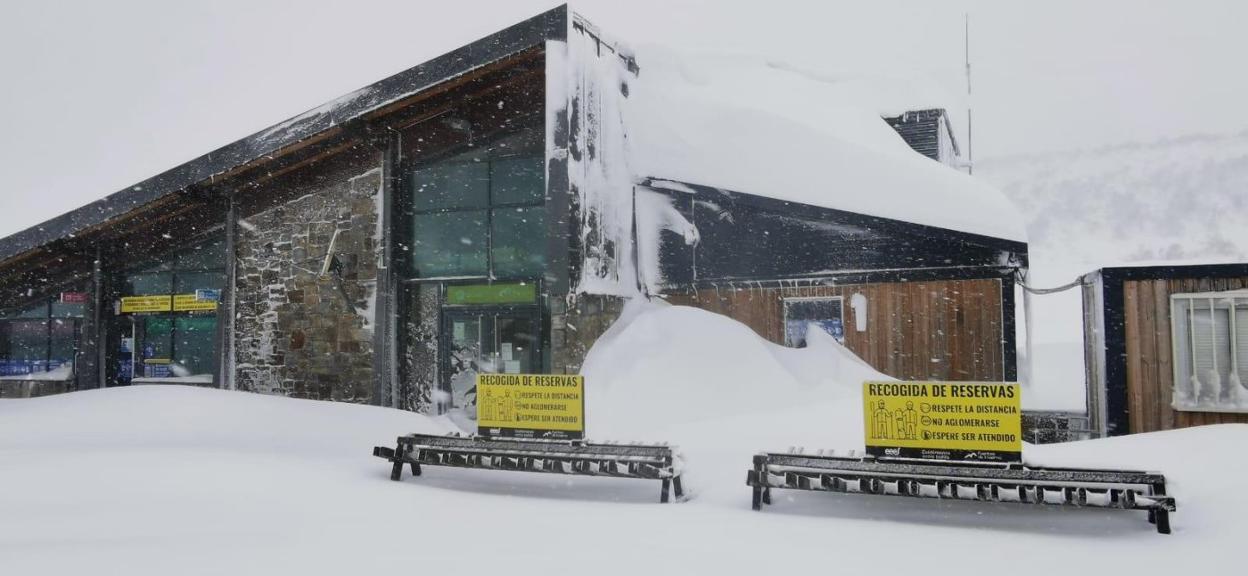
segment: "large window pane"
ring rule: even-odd
[[[7,359],[11,361],[30,362],[43,362],[46,358],[47,328],[47,321],[14,321],[9,323]],[[43,371],[38,366],[34,371]]]
[[[492,191],[494,204],[530,204],[543,202],[545,193],[543,158],[537,155],[536,157],[516,157],[499,159],[492,162]]]
[[[139,320],[144,323],[143,342],[139,349],[142,360],[154,359],[167,360],[171,358],[172,348],[172,332],[173,318],[168,316],[149,316]]]
[[[544,206],[523,208],[500,208],[494,210],[494,230],[493,243],[494,275],[499,278],[540,275],[544,271],[545,261],[545,245]]]
[[[200,289],[220,289],[223,283],[223,273],[219,272],[181,272],[176,275],[174,290],[174,294],[191,294]]]
[[[29,318],[46,318],[48,314],[48,306],[46,300],[42,300],[18,309],[10,310],[0,314],[0,318],[20,319]]]
[[[432,165],[413,172],[410,181],[415,210],[420,211],[468,208],[484,208],[489,203],[489,165],[485,162],[455,160]]]
[[[140,274],[134,274],[127,277],[126,282],[127,286],[123,290],[123,295],[127,296],[140,295],[163,295],[171,293],[172,283],[172,274],[163,272],[162,273]]]
[[[216,325],[216,316],[180,316],[175,319],[175,328],[176,340],[174,364],[186,369],[190,375],[212,374],[214,365],[214,344]]]
[[[219,268],[224,265],[224,240],[214,240],[178,252],[172,256],[171,261],[172,268],[176,270],[187,270]]]
[[[86,309],[86,303],[64,302],[55,301],[52,303],[51,314],[51,318],[80,318],[84,316]]]
[[[418,277],[481,276],[488,274],[487,253],[487,211],[479,210],[441,213],[419,214],[414,216],[414,243],[413,252],[415,272]]]
[[[51,323],[51,339],[49,343],[49,356],[53,365],[71,363],[74,359],[77,331],[77,321],[70,319],[53,319]]]

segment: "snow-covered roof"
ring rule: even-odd
[[[1023,225],[1014,207],[993,188],[916,154],[881,119],[881,115],[930,106],[931,97],[926,90],[906,90],[901,79],[868,80],[812,72],[759,58],[678,54],[666,48],[648,47],[637,55],[644,80],[636,83],[628,121],[635,172],[642,177],[665,178],[1021,242],[1025,240]],[[569,14],[565,5],[317,107],[73,211],[0,240],[0,262],[99,226],[166,196],[213,179],[354,121],[441,81],[547,40],[565,38]]]
[[[645,175],[735,190],[747,193],[1020,242],[1027,240],[1023,220],[1011,202],[994,187],[915,153],[881,117],[906,103],[899,79],[880,80],[878,104],[873,103],[872,80],[859,77],[842,79],[816,75],[755,57],[680,52],[657,46],[642,46],[634,52],[642,71],[625,104],[633,168]],[[924,92],[914,94],[913,109],[923,108]]]
[[[363,119],[379,109],[419,93],[438,83],[541,44],[548,39],[566,37],[568,9],[563,5],[340,97],[229,144],[65,214],[0,239],[0,263],[35,249],[103,225],[166,196],[215,179],[256,162],[272,158],[282,150],[308,144],[310,140]]]

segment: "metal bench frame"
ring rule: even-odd
[[[671,447],[664,445],[594,443],[578,440],[550,440],[499,438],[476,436],[412,434],[398,437],[396,448],[375,447],[372,454],[392,462],[391,480],[401,480],[404,463],[410,465],[412,476],[422,475],[421,465],[497,470],[507,470],[591,476],[661,480],[660,502],[666,503],[673,488],[677,499],[683,498],[683,493],[677,454]]]
[[[1155,524],[1158,533],[1170,534],[1169,513],[1176,510],[1175,499],[1166,495],[1165,477],[1161,474],[1135,471],[1029,467],[1021,464],[969,464],[961,462],[939,462],[817,454],[810,455],[799,453],[760,453],[754,457],[752,470],[748,470],[746,484],[752,487],[752,508],[760,511],[763,504],[771,504],[771,488],[780,488],[847,493],[1056,505],[1083,506],[1147,511],[1149,522]]]

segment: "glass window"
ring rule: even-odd
[[[545,269],[545,245],[546,241],[544,221],[545,206],[518,208],[499,208],[494,211],[494,232],[492,249],[494,262],[494,274],[498,277],[514,277],[540,275]]]
[[[172,349],[172,340],[173,318],[168,316],[147,316],[141,320],[144,324],[143,341],[140,349],[143,360],[157,359],[166,360],[171,359]]]
[[[483,210],[418,214],[414,218],[414,258],[417,276],[425,277],[468,276],[479,276],[488,274],[487,251],[487,212]]]
[[[56,318],[82,318],[86,310],[86,303],[81,303],[53,301],[51,311],[51,317]]]
[[[8,323],[8,358],[13,361],[34,362],[46,360],[48,328],[46,320],[28,320],[26,321],[16,321]]]
[[[785,344],[791,347],[805,347],[809,328],[813,325],[831,335],[839,341],[843,343],[844,335],[842,298],[838,297],[830,298],[800,298],[784,300]]]
[[[1248,411],[1248,306],[1248,292],[1181,294],[1172,296],[1171,307],[1174,341],[1174,388],[1172,398],[1173,407],[1178,410],[1205,411]]]
[[[521,157],[503,158],[491,162],[492,176],[491,185],[493,204],[534,204],[543,202],[545,194],[545,176],[542,156],[535,157]]]
[[[176,252],[169,261],[173,270],[190,270],[220,268],[224,265],[224,240],[215,240]]]
[[[63,376],[71,377],[80,323],[73,316],[81,316],[86,305],[46,299],[18,310],[0,314],[0,376],[16,376],[54,371],[64,366]]]
[[[51,319],[49,350],[49,359],[53,365],[72,363],[74,359],[78,329],[78,323],[71,319]],[[51,365],[50,369],[56,367]]]
[[[489,162],[465,161],[460,159],[435,164],[413,172],[410,180],[414,203],[414,208],[418,211],[483,208],[489,204]]]
[[[212,374],[215,363],[214,348],[216,325],[216,316],[180,316],[175,318],[175,349],[174,364],[188,371],[187,375]]]
[[[127,286],[123,290],[123,294],[128,296],[147,295],[160,295],[171,294],[172,274],[164,272],[156,273],[135,274],[127,276],[126,281]]]
[[[539,276],[544,270],[546,246],[544,224],[545,172],[540,144],[543,133],[537,126],[485,142],[474,142],[466,151],[448,159],[431,161],[414,169],[407,179],[413,215],[411,245],[415,277],[434,278],[473,276],[502,278]]]
[[[47,301],[40,301],[19,309],[5,312],[0,318],[14,319],[35,318],[44,318],[48,315]]]
[[[181,272],[176,274],[175,279],[174,294],[191,294],[200,289],[220,289],[223,283],[223,274],[219,272]]]

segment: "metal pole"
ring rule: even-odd
[[[967,127],[968,174],[973,174],[973,131],[971,98],[972,94],[971,71],[971,64],[969,58],[969,13],[964,13],[964,48],[965,70],[967,90]]]
[[[237,227],[238,217],[235,190],[230,190],[227,195],[227,209],[225,221],[224,274],[222,289],[217,306],[218,333],[217,338],[218,373],[217,382],[218,387],[224,389],[235,389],[236,385],[233,372],[234,346],[235,295],[237,268]]]
[[[1023,289],[1023,299],[1025,330],[1025,347],[1027,372],[1030,385],[1035,385],[1036,381],[1034,370],[1035,363],[1033,354],[1034,350],[1033,343],[1033,320],[1030,291]],[[1022,273],[1025,280],[1029,280],[1027,271]]]
[[[105,388],[107,383],[107,329],[103,321],[104,316],[103,309],[105,305],[102,258],[102,248],[97,245],[93,264],[92,281],[92,301],[91,320],[92,326],[90,331],[84,330],[84,334],[89,332],[92,339],[89,343],[93,352],[96,376],[95,388]]]
[[[396,330],[394,287],[393,235],[392,231],[398,163],[399,163],[400,137],[397,132],[387,137],[382,152],[382,172],[381,187],[376,193],[382,197],[376,204],[381,212],[376,216],[380,221],[381,237],[378,246],[377,267],[373,327],[373,393],[372,404],[380,406],[400,407],[394,374],[393,350],[396,346],[395,338]]]

